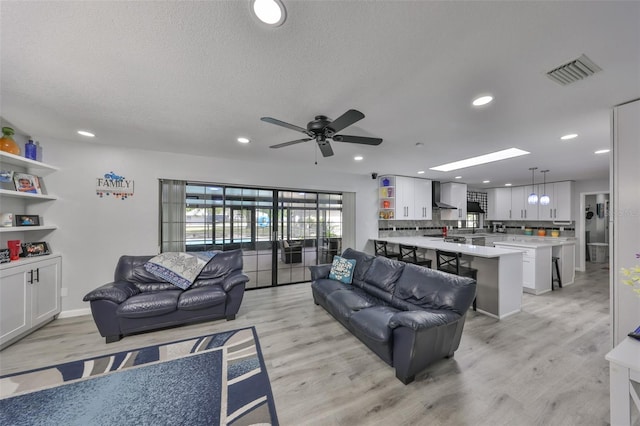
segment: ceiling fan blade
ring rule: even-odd
[[[328,141],[324,140],[322,141],[318,141],[317,143],[320,150],[323,156],[323,157],[327,157],[335,155]]]
[[[302,139],[286,142],[270,146],[270,148],[280,148],[291,145],[299,143],[304,142],[311,140],[310,138],[304,138],[306,139]]]
[[[363,137],[359,136],[345,135],[335,135],[332,139],[337,142],[343,142],[360,144],[373,145],[378,145],[382,143],[383,139],[379,138]]]
[[[307,129],[291,124],[282,121],[274,118],[268,117],[261,117],[262,121],[280,126],[301,132],[306,134],[307,133]]]
[[[331,129],[334,134],[345,128],[364,118],[366,116],[358,110],[351,109],[327,125],[327,128]]]

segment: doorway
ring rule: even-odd
[[[587,262],[601,264],[606,268],[609,260],[610,223],[609,206],[610,196],[608,191],[599,192],[581,193],[580,198],[580,207],[578,221],[577,220],[578,228],[579,243],[577,249],[576,269],[579,271],[585,271]]]

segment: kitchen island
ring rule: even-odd
[[[575,277],[575,240],[547,238],[541,239],[522,239],[514,238],[506,241],[494,242],[495,247],[516,250],[523,252],[523,291],[537,295],[552,291],[552,270],[553,266],[552,257],[558,257],[560,276],[563,286],[573,284]]]
[[[477,294],[476,299],[477,311],[495,318],[501,319],[513,314],[520,312],[522,299],[523,255],[521,251],[467,244],[444,242],[442,238],[430,237],[386,237],[375,239],[386,241],[390,244],[402,244],[416,246],[425,252],[425,257],[432,260],[435,270],[436,260],[435,250],[442,250],[461,253],[472,262],[470,267],[478,270],[477,277]]]

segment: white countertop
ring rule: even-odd
[[[521,256],[522,252],[511,250],[492,247],[478,246],[468,244],[444,242],[442,238],[432,237],[397,237],[375,238],[377,240],[387,241],[392,244],[402,244],[416,246],[420,248],[458,252],[464,254],[478,257],[491,258],[516,255]]]
[[[557,240],[555,241],[550,239],[546,240],[542,240],[530,239],[526,240],[521,240],[498,241],[494,242],[494,246],[504,246],[515,247],[534,248],[549,247],[565,245],[575,245],[575,241],[571,240]]]

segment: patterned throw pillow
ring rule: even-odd
[[[336,280],[346,284],[352,284],[352,278],[356,263],[356,260],[352,259],[348,259],[335,255],[333,261],[329,276],[329,280],[330,279]]]

